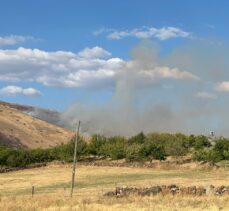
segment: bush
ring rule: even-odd
[[[210,147],[211,145],[211,144],[207,137],[202,135],[195,137],[195,140],[193,144],[194,149],[197,150],[204,149],[206,147]]]
[[[148,158],[148,159],[165,160],[165,156],[166,156],[164,148],[162,145],[158,145],[151,143],[147,143],[149,144],[145,144],[142,148],[140,154],[141,152],[142,157]]]
[[[223,160],[229,160],[229,140],[227,139],[219,139],[221,140],[217,140],[215,146],[214,145],[214,149],[220,156],[222,161]]]
[[[47,162],[51,161],[55,159],[55,156],[52,155],[51,150],[47,149],[34,149],[30,151],[30,162],[33,163],[38,163]]]
[[[125,138],[117,136],[116,137],[112,137],[107,139],[105,143],[101,146],[101,150],[100,151],[101,155],[105,155],[105,156],[109,157],[114,160],[119,159],[125,158],[126,156],[126,145]]]
[[[195,140],[195,136],[193,134],[191,135],[187,138],[188,143],[190,148],[194,146]]]
[[[209,162],[213,164],[219,162],[221,159],[221,157],[219,153],[213,149],[208,150],[206,149],[202,149],[200,150],[194,151],[193,154],[193,160],[198,161],[205,161]]]
[[[58,160],[69,162],[71,162],[73,159],[75,143],[75,138],[74,138],[67,144],[62,144],[53,148],[50,153],[52,158]],[[87,150],[87,145],[85,141],[84,141],[81,136],[78,141],[77,148],[77,153],[78,157],[79,157],[86,154]]]
[[[207,161],[213,164],[219,162],[221,159],[222,161],[222,158],[219,152],[218,152],[214,150],[209,150],[207,154]]]
[[[187,153],[189,150],[189,143],[188,139],[185,135],[179,134],[174,134],[176,135],[165,133],[160,134],[156,133],[151,133],[153,134],[148,135],[146,141],[147,142],[154,144],[156,146],[162,146],[164,149],[166,156],[181,156],[187,154]]]
[[[164,147],[162,146],[158,146],[154,145],[156,146],[152,146],[150,156],[155,159],[158,160],[165,160],[166,155],[165,152]]]
[[[138,144],[134,144],[129,146],[128,146],[126,150],[126,159],[128,162],[139,161],[143,160],[145,158],[142,155],[142,146]]]
[[[0,165],[4,166],[7,165],[7,159],[9,156],[14,150],[9,148],[4,147],[0,147]]]
[[[102,147],[106,142],[106,138],[103,136],[95,134],[96,135],[93,135],[90,142],[87,147],[87,151],[89,154],[96,155],[100,155],[102,154],[101,149],[102,151]]]
[[[133,136],[128,139],[128,143],[131,144],[135,143],[138,144],[143,144],[145,140],[146,137],[145,136],[143,132],[141,132],[135,136]]]
[[[12,151],[8,157],[6,162],[7,166],[16,167],[24,167],[31,163],[30,160],[30,153],[28,151],[20,150],[16,150]]]
[[[197,150],[193,152],[192,157],[193,160],[196,161],[207,161],[207,156],[208,152],[206,150],[200,149],[202,150]]]

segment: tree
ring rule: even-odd
[[[142,151],[142,146],[138,144],[134,143],[136,144],[129,145],[126,150],[126,160],[130,162],[143,160],[145,158],[142,156],[141,149]]]
[[[29,164],[30,164],[30,155],[28,151],[22,150],[14,150],[14,152],[10,153],[10,154],[7,159],[6,164],[7,162],[7,166],[18,167],[23,167]]]
[[[195,150],[197,150],[204,149],[206,147],[210,147],[211,145],[211,144],[207,137],[202,135],[195,137],[195,140],[194,145],[193,145]]]
[[[143,144],[144,142],[146,137],[145,136],[143,132],[141,132],[135,136],[133,136],[128,139],[128,143],[133,144],[134,143],[139,144]]]
[[[143,146],[140,152],[141,156],[146,158],[150,159],[165,160],[165,157],[166,155],[164,147],[161,145],[157,145],[153,143],[149,143],[149,142]]]
[[[223,139],[225,138],[218,140],[217,139],[215,146],[214,145],[214,150],[220,155],[222,160],[228,160],[229,158],[229,140],[227,139]]]
[[[113,159],[113,160],[125,158],[126,156],[126,141],[124,137],[115,136],[107,139],[105,143],[102,145],[100,153],[103,155],[107,156]]]
[[[102,147],[106,142],[106,138],[105,137],[100,135],[95,134],[93,135],[92,136],[92,137],[89,144],[88,143],[87,149],[88,153],[94,155],[101,155],[101,151]]]

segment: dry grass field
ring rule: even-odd
[[[9,104],[3,103],[0,102],[0,135],[2,142],[4,139],[6,144],[10,146],[16,146],[20,145],[27,148],[47,148],[58,145],[62,143],[66,143],[73,137],[74,133],[68,130],[46,122],[28,115],[17,109],[13,107]]]
[[[216,186],[229,184],[229,172],[225,170],[213,170],[209,171],[205,170],[159,170],[139,168],[109,167],[78,166],[76,178],[76,187],[73,198],[69,198],[70,189],[71,169],[71,165],[57,165],[53,164],[46,167],[18,171],[2,174],[0,174],[0,210],[79,210],[97,210],[101,211],[106,210],[229,210],[229,196],[203,196],[199,197],[189,196],[174,196],[170,195],[164,196],[159,195],[150,197],[130,196],[122,198],[109,198],[102,196],[106,191],[113,190],[116,184],[117,186],[126,185],[144,187],[155,185],[163,185],[176,184],[180,186],[187,186],[196,185],[207,186],[212,184]],[[35,185],[35,194],[33,198],[31,196],[31,187]]]

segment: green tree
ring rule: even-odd
[[[28,165],[29,163],[30,165],[30,153],[28,151],[22,150],[15,150],[12,154],[11,152],[7,159],[6,164],[7,162],[7,166],[16,167],[24,167]]]
[[[145,136],[143,132],[140,132],[140,133],[136,135],[129,138],[128,141],[129,144],[133,144],[134,143],[139,144],[143,144],[145,140],[146,137]]]
[[[201,150],[197,150],[192,153],[192,159],[195,161],[207,161],[208,159],[208,154],[207,150],[203,149],[199,149]]]
[[[228,160],[229,158],[229,140],[224,138],[223,139],[217,140],[215,146],[214,145],[214,150],[219,154],[222,160]]]
[[[100,153],[103,155],[107,156],[115,160],[117,159],[121,159],[126,157],[126,141],[124,137],[115,136],[107,139],[105,143],[102,145]]]
[[[141,152],[142,150],[142,145],[136,144],[137,143],[130,145],[129,144],[126,150],[126,160],[130,162],[136,161],[140,161],[144,159],[144,157],[143,157]]]
[[[206,147],[210,147],[211,145],[211,144],[207,137],[202,135],[198,135],[200,136],[195,137],[195,141],[193,145],[194,149],[197,150],[204,149]]]
[[[102,147],[106,142],[106,138],[103,136],[97,134],[93,134],[95,135],[92,135],[92,137],[88,145],[87,150],[89,154],[96,155],[101,155],[101,151]]]

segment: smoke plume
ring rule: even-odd
[[[77,102],[69,107],[61,116],[62,123],[67,125],[72,128],[80,118],[82,122],[82,131],[89,134],[98,133],[109,135],[132,135],[141,131],[146,132],[179,132],[199,134],[208,134],[209,130],[214,130],[217,135],[229,135],[229,113],[227,107],[228,97],[226,92],[222,93],[215,89],[215,84],[228,80],[229,61],[228,57],[229,53],[227,46],[217,41],[193,41],[177,48],[168,54],[161,55],[159,45],[145,40],[131,50],[131,59],[124,64],[114,77],[114,87],[112,97],[107,101],[102,104],[86,104],[81,102]]]

